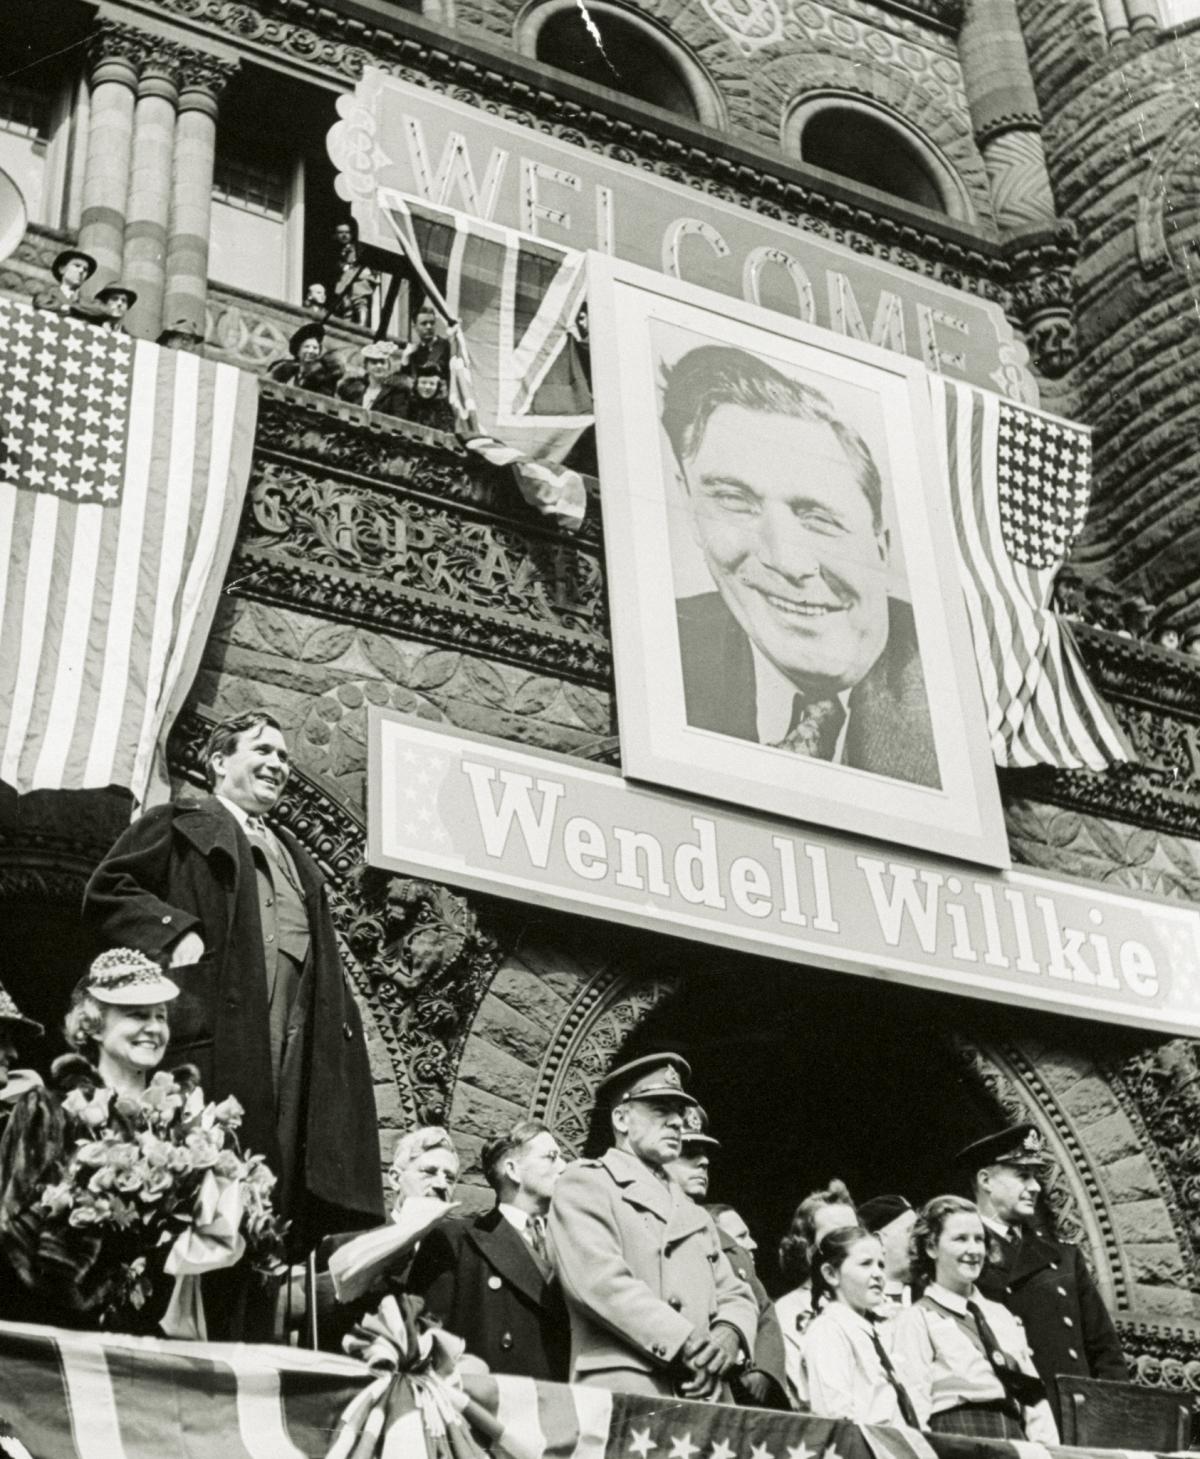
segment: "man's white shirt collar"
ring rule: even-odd
[[[1007,1225],[993,1217],[981,1213],[981,1218],[984,1225],[994,1233],[1005,1240],[1014,1239],[1018,1233],[1018,1229],[1012,1226]]]
[[[507,1220],[523,1237],[527,1231],[529,1216],[527,1212],[509,1203],[499,1202],[498,1208],[502,1217]]]
[[[759,744],[776,745],[786,737],[790,729],[797,689],[758,648],[752,641],[748,639],[753,657],[756,701],[756,726]],[[850,713],[849,704],[851,690],[844,690],[836,696],[845,714],[831,762],[839,763],[842,758]]]
[[[240,806],[217,792],[216,797],[221,803],[234,817],[243,831],[248,831],[249,816]]]

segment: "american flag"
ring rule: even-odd
[[[0,746],[0,779],[19,791],[124,786],[142,801],[153,769],[155,749],[194,673],[232,547],[248,477],[257,406],[257,381],[241,371],[0,297]]]
[[[984,696],[992,751],[997,765],[1017,767],[1040,765],[1101,770],[1132,755],[1111,711],[1091,685],[1068,624],[1058,619],[1049,606],[1055,575],[1084,524],[1090,495],[1091,449],[1088,429],[966,385],[931,377],[934,420],[946,444],[951,499],[960,570]]]
[[[168,1341],[0,1322],[0,1446],[19,1443],[32,1459],[364,1459],[647,1459],[995,1459],[1060,1453],[1035,1446],[992,1443],[726,1405],[615,1394],[599,1388],[547,1383],[521,1377],[462,1371],[449,1384],[450,1411],[429,1422],[428,1405],[416,1404],[408,1380],[382,1376],[357,1359],[284,1347]],[[1087,1450],[1061,1451],[1081,1459]]]
[[[585,296],[584,253],[552,247],[514,231],[384,190],[379,199],[397,246],[410,263],[425,295],[449,326],[451,357],[450,398],[466,448],[495,465],[509,467],[526,502],[565,527],[578,528],[586,511],[586,490],[581,476],[561,461],[593,418],[591,392],[577,350],[576,324]]]

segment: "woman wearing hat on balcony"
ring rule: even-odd
[[[922,1294],[917,1302],[893,1321],[895,1367],[910,1396],[922,1425],[937,1433],[1058,1445],[1058,1430],[1021,1323],[1008,1309],[981,1296],[976,1284],[983,1269],[986,1249],[984,1227],[977,1206],[959,1196],[936,1196],[920,1212],[911,1237],[914,1289]]]
[[[341,377],[341,368],[333,357],[325,351],[325,336],[322,324],[314,321],[307,323],[296,330],[289,339],[289,358],[277,361],[268,368],[268,376],[274,380],[316,393],[330,396],[334,395]]]
[[[29,1320],[71,1326],[88,1324],[87,1301],[79,1291],[78,1276],[87,1259],[87,1234],[78,1232],[78,1250],[69,1248],[60,1235],[49,1230],[38,1204],[42,1191],[57,1178],[67,1152],[62,1097],[73,1089],[111,1088],[118,1094],[139,1095],[162,1062],[168,1047],[167,1005],[180,991],[143,953],[128,949],[113,949],[99,956],[74,990],[65,1023],[66,1039],[80,1052],[54,1061],[54,1090],[34,1087],[16,1102],[0,1143],[0,1315],[11,1320]]]

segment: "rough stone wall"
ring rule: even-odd
[[[1196,328],[1198,295],[1194,279],[1200,129],[1194,103],[1194,75],[1200,60],[1200,35],[1157,32],[1108,46],[1091,0],[1024,0],[1022,16],[1045,124],[1043,138],[1059,211],[1077,224],[1080,237],[1077,289],[1078,361],[1070,383],[1073,412],[1096,428],[1096,472],[1092,512],[1075,560],[1086,573],[1103,574],[1173,611],[1181,625],[1200,619],[1200,509],[1194,485],[1200,465],[1200,336]]]

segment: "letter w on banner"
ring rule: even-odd
[[[585,297],[584,254],[551,246],[515,231],[432,206],[389,189],[380,189],[377,201],[419,283],[448,326],[452,351],[451,399],[465,446],[496,466],[510,466],[525,500],[566,527],[578,527],[586,508],[586,492],[580,474],[561,463],[593,418],[591,392],[579,346],[578,321]]]
[[[221,589],[248,481],[257,410],[257,380],[244,372],[0,298],[0,651],[0,779],[18,790],[127,787],[140,804],[162,759],[158,752],[193,678]]]
[[[1068,623],[1059,619],[1049,606],[1056,575],[1084,524],[1090,495],[1091,449],[1089,429],[960,383],[930,377],[935,426],[945,442],[960,571],[976,653],[995,762],[1004,767],[1050,766],[1099,770],[1134,756],[1110,709],[1092,687]]]

